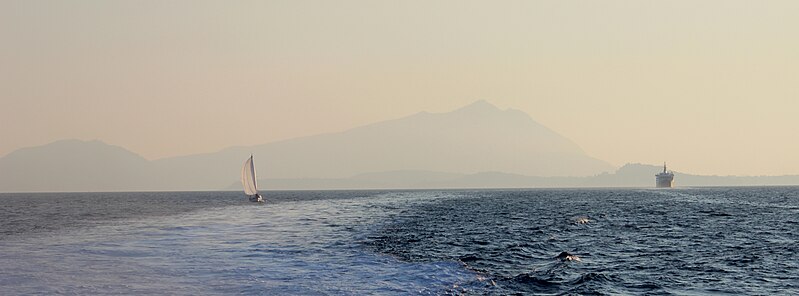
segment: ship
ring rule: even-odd
[[[672,188],[673,186],[674,175],[672,171],[667,171],[666,165],[664,162],[663,171],[663,172],[656,174],[656,187],[659,188]]]

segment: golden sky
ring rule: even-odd
[[[588,154],[616,165],[632,162],[656,164],[668,161],[675,170],[694,173],[758,175],[799,174],[799,1],[337,1],[5,1],[0,4],[0,156],[22,147],[39,145],[66,138],[97,139],[127,148],[149,159],[214,151],[231,146],[261,144],[282,139],[335,131],[424,111],[445,112],[484,98],[502,108],[517,108],[580,145]]]

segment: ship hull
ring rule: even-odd
[[[674,176],[672,175],[667,175],[663,176],[657,176],[656,179],[656,187],[659,188],[672,188],[673,186],[673,182]]]

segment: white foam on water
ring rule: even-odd
[[[400,204],[436,199],[436,194],[406,192],[353,199],[314,200],[276,203],[264,205],[244,203],[240,206],[204,210],[173,216],[124,221],[116,224],[22,237],[0,241],[0,285],[7,294],[174,294],[186,295],[229,294],[359,295],[366,294],[437,294],[475,280],[477,275],[455,262],[405,263],[388,256],[372,253],[361,246],[358,240],[371,224],[390,218],[392,208],[401,208]]]

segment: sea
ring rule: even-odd
[[[364,191],[266,191],[266,204],[250,203],[240,192],[32,193],[0,193],[0,295],[459,295],[799,295],[799,187],[720,187],[666,189],[547,189]]]

